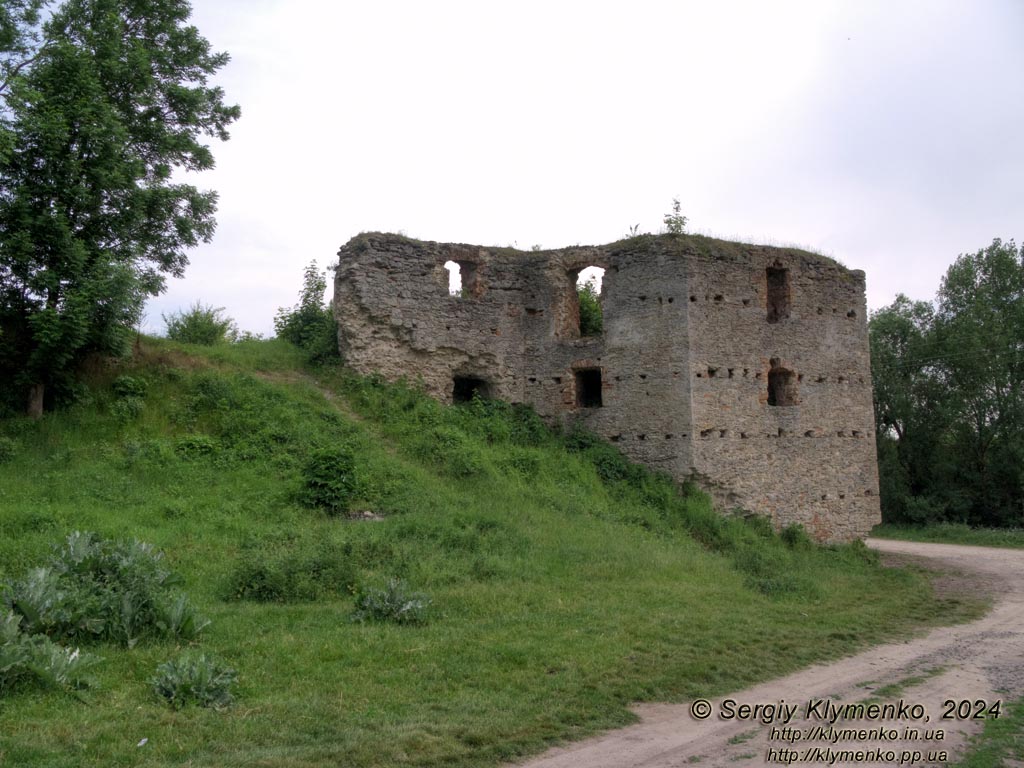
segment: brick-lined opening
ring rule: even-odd
[[[574,314],[578,327],[579,337],[600,336],[603,332],[603,281],[605,269],[592,265],[580,269],[569,271],[570,280],[574,284],[573,299],[576,303]],[[592,302],[586,307],[580,298],[580,293],[588,286],[592,291],[593,297],[596,298],[596,308]]]
[[[794,371],[782,367],[777,358],[772,358],[771,363],[771,368],[768,374],[768,398],[767,402],[769,406],[794,406],[798,404],[798,378]]]
[[[603,407],[601,370],[597,368],[591,369],[582,369],[575,371],[576,399],[577,406],[584,408]]]

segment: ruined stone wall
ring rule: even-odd
[[[682,479],[695,477],[725,509],[737,507],[770,516],[778,527],[798,521],[820,540],[846,540],[864,535],[879,519],[863,273],[806,252],[682,236],[644,236],[603,247],[581,247],[539,252],[420,242],[393,235],[364,234],[341,248],[334,304],[342,355],[356,371],[421,381],[431,395],[450,402],[460,379],[483,385],[485,395],[529,404],[549,420],[565,424],[576,421],[616,444],[627,456]],[[575,282],[580,269],[603,266],[603,334],[581,338]],[[448,296],[447,260],[460,264],[464,295]]]

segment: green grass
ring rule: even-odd
[[[704,496],[629,464],[609,447],[583,434],[552,435],[531,412],[493,403],[445,408],[407,387],[352,377],[339,369],[304,373],[299,352],[277,342],[251,342],[205,350],[145,339],[133,363],[95,367],[82,403],[38,421],[0,422],[12,446],[0,468],[0,582],[20,577],[71,530],[92,530],[113,538],[135,537],[162,547],[196,605],[213,623],[195,645],[239,672],[235,706],[222,712],[198,708],[168,709],[150,690],[157,667],[183,650],[172,641],[145,641],[129,651],[105,644],[89,648],[105,660],[94,670],[99,686],[80,694],[86,704],[62,693],[27,690],[0,700],[0,764],[24,766],[305,766],[492,765],[631,720],[630,702],[711,697],[931,625],[969,618],[982,609],[968,598],[936,597],[922,574],[884,567],[862,546],[819,548],[792,534],[786,543],[757,521],[718,517]],[[309,455],[339,443],[350,447],[357,462],[349,512],[382,518],[363,521],[302,507],[303,470]],[[351,622],[356,591],[384,585],[392,576],[432,599],[426,623]],[[275,588],[260,592],[270,601],[239,600],[239,577],[265,554]],[[111,386],[122,374],[145,381],[143,403],[126,409]],[[344,560],[335,567],[320,567],[326,557]]]
[[[918,526],[884,524],[874,527],[870,536],[881,538],[911,541],[944,543],[1012,548],[1024,548],[1024,528],[973,528],[964,524],[940,523]]]
[[[975,737],[961,760],[955,764],[956,768],[1003,768],[1009,760],[1020,761],[1024,760],[1024,699],[1020,699],[1007,705],[1002,716],[997,719],[987,719],[982,733]]]

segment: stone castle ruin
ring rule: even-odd
[[[640,236],[609,245],[529,252],[500,248],[416,241],[401,236],[375,233],[359,235],[340,249],[334,303],[342,355],[355,371],[421,381],[429,394],[448,403],[480,396],[528,404],[549,421],[566,425],[576,422],[615,444],[626,456],[680,480],[695,479],[725,511],[738,508],[770,517],[777,527],[799,522],[819,541],[844,541],[865,536],[880,519],[866,313],[864,273],[801,250],[734,243],[687,235]],[[602,291],[603,333],[581,336],[577,279],[583,268],[604,268]],[[446,262],[458,264],[463,290],[451,296]]]

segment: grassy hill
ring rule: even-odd
[[[923,574],[881,567],[863,546],[815,548],[797,528],[776,536],[760,521],[718,517],[705,498],[626,462],[616,451],[584,434],[554,435],[529,411],[488,403],[444,408],[408,387],[353,377],[340,370],[304,371],[300,353],[281,342],[247,342],[202,351],[148,338],[129,362],[94,364],[78,405],[38,421],[0,420],[0,582],[17,582],[73,530],[149,542],[161,549],[210,626],[193,642],[145,639],[129,649],[107,642],[87,648],[100,657],[93,687],[75,694],[27,685],[0,695],[0,764],[24,766],[298,766],[491,765],[630,720],[629,702],[715,695],[930,624],[962,619],[980,609],[966,600],[936,597]],[[156,668],[191,643],[239,671],[234,707],[169,709],[151,690]],[[356,597],[395,578],[431,599],[424,622],[352,621]]]

